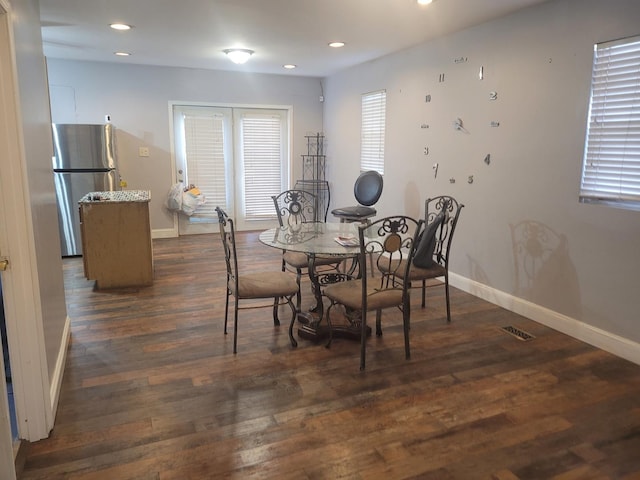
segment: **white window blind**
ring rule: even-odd
[[[594,60],[588,124],[580,192],[580,201],[608,203],[625,208],[640,209],[640,36],[612,42],[601,43],[594,46]]]
[[[244,178],[243,182],[245,205],[245,217],[246,221],[255,220],[262,220],[274,218],[275,213],[271,196],[280,193],[282,189],[282,169],[284,151],[282,130],[283,126],[282,117],[278,115],[264,114],[243,114],[242,119],[242,150]]]
[[[185,178],[187,183],[196,185],[205,196],[206,203],[197,209],[193,216],[216,217],[215,206],[227,209],[227,193],[225,171],[224,144],[224,128],[223,115],[210,113],[194,114],[188,113],[183,116],[184,125],[186,166]]]
[[[362,95],[362,118],[361,141],[361,171],[374,170],[384,175],[385,122],[386,112],[386,91],[382,90]]]

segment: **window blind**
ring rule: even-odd
[[[362,95],[362,118],[361,141],[361,171],[374,170],[384,175],[385,122],[386,112],[386,90],[381,90],[375,92],[367,93]]]
[[[227,209],[227,195],[224,152],[224,128],[223,115],[208,113],[200,114],[184,114],[183,119],[184,123],[185,149],[187,169],[185,177],[187,183],[196,185],[205,196],[206,203],[197,209],[193,216],[206,217],[216,217],[215,206]]]
[[[282,127],[282,117],[278,115],[262,114],[244,114],[242,118],[242,149],[244,177],[245,218],[247,221],[254,220],[263,220],[276,217],[271,196],[279,194],[282,188],[282,177],[281,166],[283,162]]]
[[[594,58],[588,123],[580,191],[580,202],[602,202],[628,208],[640,209],[640,36],[594,45]]]

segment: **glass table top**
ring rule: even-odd
[[[353,256],[359,252],[358,241],[358,229],[359,223],[305,223],[294,226],[278,227],[263,231],[259,237],[260,241],[269,246],[286,250],[314,254],[345,256]],[[348,243],[353,242],[353,246],[343,246],[339,242]]]

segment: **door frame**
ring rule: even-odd
[[[11,119],[16,118],[15,98],[17,97],[14,87],[15,69],[13,61],[13,51],[10,46],[12,34],[8,3],[4,0],[0,0],[0,115],[5,119]],[[6,383],[3,378],[0,382],[0,464],[8,466],[8,470],[4,475],[9,479],[16,479],[10,416]],[[0,132],[0,158],[6,155],[9,160],[16,157],[19,153],[19,143],[10,140],[12,136],[9,131],[11,122],[7,121],[5,126]],[[8,315],[12,315],[10,307],[13,303],[12,295],[13,291],[10,280],[5,280],[3,273],[3,288],[2,292],[5,306],[5,320],[9,323]],[[3,248],[7,243],[5,234],[7,225],[4,198],[0,198],[0,241],[0,255],[4,256]],[[4,189],[4,172],[0,172],[0,184]],[[3,355],[0,355],[0,366],[4,373],[4,364]],[[8,70],[2,66],[9,66]]]
[[[168,101],[171,162],[172,184],[177,183],[177,170],[176,147],[174,115],[174,106],[187,106],[222,108],[228,108],[232,110],[232,130],[236,128],[235,123],[234,112],[238,110],[275,110],[286,111],[287,123],[287,136],[288,134],[287,146],[289,154],[289,161],[284,174],[290,189],[293,176],[293,105],[287,105],[239,104],[219,102],[200,102],[178,101]],[[274,227],[274,222],[263,221],[265,222],[252,222],[251,230],[259,230]],[[237,219],[236,210],[238,207],[235,200],[236,191],[239,185],[234,185],[233,211],[226,212],[234,219]],[[179,237],[179,214],[174,213],[174,235]],[[236,222],[236,228],[238,231],[248,229],[240,222]],[[237,149],[236,140],[236,134],[234,130],[232,135],[233,149]],[[201,233],[205,233],[205,227]],[[234,173],[235,182],[237,178]]]
[[[233,109],[233,135],[234,167],[239,167],[234,176],[236,196],[234,200],[236,207],[234,219],[234,225],[237,231],[261,231],[277,225],[277,216],[274,208],[272,219],[258,220],[248,220],[244,214],[237,211],[246,206],[244,201],[238,201],[238,197],[244,194],[244,189],[243,185],[245,172],[242,149],[244,137],[240,132],[243,114],[260,112],[260,114],[284,116],[286,124],[286,143],[283,154],[287,157],[287,163],[281,172],[281,191],[291,188],[292,170],[292,133],[291,129],[292,117],[292,106],[284,106],[272,108],[266,106],[249,108],[237,107]]]
[[[0,0],[0,116],[5,119],[0,127],[0,156],[4,157],[0,178],[0,254],[9,260],[9,267],[2,274],[3,295],[19,438],[33,441],[45,438],[53,426],[54,417],[49,377],[46,361],[40,301],[33,228],[26,177],[26,164],[20,107],[16,60],[11,8],[8,0]],[[7,455],[3,429],[0,424],[0,455]],[[0,418],[9,413],[4,409],[9,406],[5,400],[0,402]],[[13,446],[11,441],[8,447],[13,466]]]
[[[175,164],[173,171],[177,182],[184,183],[184,174],[183,169],[187,167],[183,163],[176,152],[179,150],[184,150],[185,146],[183,140],[175,137],[176,121],[175,107],[185,107],[185,109],[193,108],[193,112],[197,112],[197,108],[207,108],[209,113],[222,115],[225,128],[224,140],[225,150],[225,160],[229,153],[233,151],[234,126],[233,115],[233,108],[207,105],[197,105],[178,103],[172,104],[171,123],[172,141],[171,154]],[[203,219],[203,221],[191,223],[191,218],[185,215],[177,214],[178,235],[187,235],[209,233],[216,233],[219,231],[217,218],[207,219]],[[232,216],[235,206],[235,187],[234,183],[228,181],[234,179],[234,174],[233,170],[229,173],[228,169],[233,167],[233,158],[231,158],[228,166],[224,168],[228,176],[225,180],[227,184],[227,198],[225,210]],[[179,163],[182,168],[178,169]]]

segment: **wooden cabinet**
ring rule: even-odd
[[[153,284],[153,258],[149,212],[149,191],[122,191],[118,192],[91,192],[79,201],[84,268],[86,278],[96,281],[96,288],[100,289],[145,286]]]

